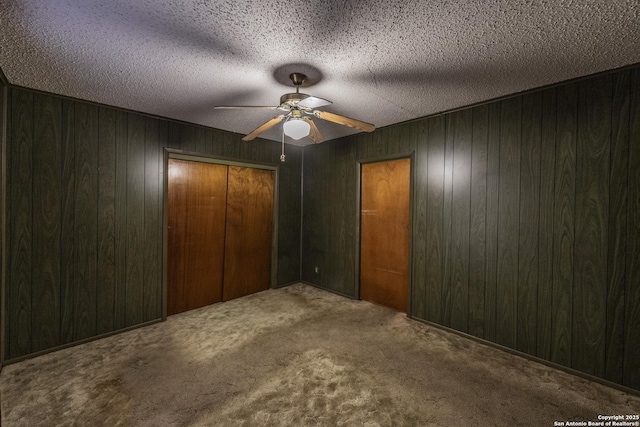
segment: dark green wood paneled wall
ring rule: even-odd
[[[301,163],[302,148],[287,146],[287,163],[279,162],[280,144],[262,140],[243,142],[237,134],[178,123],[18,88],[10,88],[7,163],[7,252],[5,360],[16,359],[30,354],[161,318],[163,179],[164,147],[252,162],[270,163],[279,166],[278,285],[300,280]]]
[[[0,260],[4,260],[5,255],[4,239],[6,236],[6,230],[4,221],[5,217],[5,205],[6,191],[4,179],[5,173],[5,161],[4,156],[0,161],[0,232],[2,237],[0,239]],[[7,89],[4,74],[0,68],[0,151],[4,152],[6,148],[6,142],[5,138],[6,132],[7,110]],[[4,347],[4,326],[6,321],[5,316],[5,296],[3,282],[4,284],[4,268],[0,274],[0,349]],[[2,368],[2,357],[0,357],[0,371]]]
[[[356,179],[356,146],[354,138],[346,138],[336,143],[325,143],[314,146],[312,150],[306,149],[304,156],[304,188],[308,189],[304,196],[303,217],[302,221],[304,225],[303,241],[302,276],[309,282],[314,283],[338,293],[353,296],[355,292],[355,255],[354,247],[356,235],[355,223],[356,203],[355,185],[348,185]],[[314,269],[317,265],[319,269],[317,274]]]
[[[415,152],[411,316],[433,322],[629,387],[640,388],[640,67],[618,71],[465,109],[304,148],[303,280],[351,296],[356,296],[357,160]]]

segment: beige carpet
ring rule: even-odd
[[[302,284],[282,289],[268,291],[170,317],[167,321],[4,367],[0,379],[2,426],[209,426],[553,426],[555,421],[596,421],[599,415],[640,414],[640,398],[612,389],[409,319],[393,310],[360,301],[354,301]]]

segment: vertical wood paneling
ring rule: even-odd
[[[608,231],[610,143],[611,127],[611,97],[612,83],[611,74],[599,78],[579,83],[579,89],[576,179],[575,260],[572,344],[572,366],[580,371],[599,376],[604,376],[605,354],[606,311]]]
[[[357,157],[360,159],[368,159],[373,157],[373,133],[362,133],[357,135]]]
[[[4,262],[8,258],[6,250],[8,246],[7,237],[8,235],[6,227],[7,209],[6,204],[8,199],[6,183],[7,171],[7,130],[11,127],[6,123],[9,116],[9,89],[5,84],[4,80],[0,77],[0,151],[3,155],[0,159],[0,204],[2,211],[0,214],[0,233],[2,233],[0,248],[0,265],[2,266],[0,272],[0,366],[5,359],[7,355],[6,335],[5,335],[7,319],[5,315],[5,309],[7,306],[5,280],[7,276],[7,270]]]
[[[237,146],[237,150],[236,152],[238,157],[247,158],[251,156],[252,152],[251,148],[254,144],[255,140],[253,141],[244,141],[240,139],[236,141]]]
[[[155,287],[156,311],[153,316],[154,318],[163,317],[163,300],[164,288],[163,284],[164,274],[163,266],[164,260],[164,182],[165,178],[164,163],[164,149],[168,144],[168,125],[167,121],[159,121],[158,126],[158,139],[156,148],[158,151],[157,155],[158,169],[157,183],[158,193],[158,208],[157,241],[155,242],[157,255],[158,282]]]
[[[387,150],[390,155],[410,153],[412,146],[412,135],[416,127],[415,123],[404,123],[402,124],[391,126],[390,141]]]
[[[339,251],[333,255],[339,259],[343,258],[345,273],[349,279],[345,280],[345,295],[352,295],[356,293],[356,269],[355,265],[356,259],[355,243],[356,239],[356,229],[352,226],[351,215],[348,214],[357,212],[357,206],[356,201],[357,189],[355,185],[355,178],[357,174],[356,153],[356,148],[354,143],[343,146],[337,145],[340,149],[338,155],[346,160],[340,172],[339,178],[340,182],[354,182],[354,185],[346,187],[344,192],[341,196],[342,204],[345,213],[341,224],[342,228]],[[346,255],[342,258],[340,254]],[[354,142],[355,138],[351,137]]]
[[[242,140],[235,137],[232,134],[225,132],[221,138],[224,145],[223,153],[225,157],[236,158],[240,157],[240,147],[239,143]]]
[[[488,129],[488,105],[473,108],[472,127],[471,180],[470,209],[469,246],[469,333],[478,337],[484,337],[485,297],[486,241],[487,203]]]
[[[321,239],[322,245],[322,249],[318,263],[314,263],[314,265],[319,265],[321,270],[320,277],[323,285],[333,286],[333,290],[344,294],[345,287],[344,283],[348,276],[344,275],[337,280],[335,280],[339,275],[341,263],[338,259],[338,264],[332,262],[333,258],[331,248],[332,242],[339,238],[342,231],[341,227],[344,222],[344,213],[333,216],[330,211],[322,209],[320,217],[321,229],[325,230],[329,227],[334,226],[334,231],[333,235],[329,235],[323,234]],[[325,160],[322,164],[319,175],[323,181],[322,189],[318,202],[321,204],[328,202],[333,206],[339,206],[340,195],[339,191],[345,192],[345,187],[337,184],[336,180],[337,176],[337,171],[341,169],[341,165],[336,164],[335,145],[326,145],[326,148],[322,153]]]
[[[323,161],[327,150],[324,145],[309,146],[305,151],[304,158],[304,188],[313,188],[313,191],[304,193],[303,203],[305,210],[303,216],[303,223],[310,225],[307,233],[303,236],[302,279],[325,287],[322,280],[324,274],[326,243],[327,235],[319,231],[323,227],[322,214],[322,199],[325,191],[324,178],[325,174],[319,168],[327,161]],[[319,266],[319,272],[315,273],[314,266]]]
[[[454,140],[456,119],[455,121],[450,114],[445,117],[445,127],[444,172],[443,209],[442,236],[443,268],[441,290],[441,295],[442,323],[446,326],[451,326],[451,296],[452,270],[453,266],[451,262],[452,250],[452,218],[453,174]]]
[[[498,222],[500,171],[500,133],[501,113],[500,102],[489,104],[488,131],[487,176],[487,196],[486,207],[487,211],[486,238],[486,270],[485,305],[485,322],[484,335],[486,339],[494,341],[496,336],[497,314],[497,276],[498,254]]]
[[[307,147],[304,152],[303,165],[303,184],[305,189],[310,188],[314,190],[305,193],[303,201],[302,224],[304,228],[304,232],[302,236],[302,246],[303,250],[302,257],[301,279],[319,285],[319,273],[315,273],[313,269],[314,262],[318,262],[318,254],[320,250],[320,234],[316,232],[320,226],[318,215],[320,208],[317,195],[322,187],[320,182],[316,177],[318,173],[314,163],[318,161],[318,155],[321,145]]]
[[[299,198],[291,197],[291,193],[300,193],[302,175],[301,158],[302,148],[287,147],[287,154],[286,167],[281,163],[278,177],[281,196],[278,199],[278,218],[279,222],[278,233],[278,284],[287,284],[300,279],[300,254],[299,250],[301,234],[301,207]]]
[[[426,131],[426,137],[415,139],[416,169],[413,241],[413,316],[461,330],[551,361],[640,389],[640,309],[640,219],[640,129],[639,67],[501,100],[466,110],[435,116],[355,136],[360,158],[370,158],[399,149],[403,133]],[[329,243],[338,237],[327,217],[307,210],[324,209],[325,196],[314,197],[307,194],[345,184],[327,181],[340,159],[334,154],[316,152],[310,147],[305,149],[305,167],[313,165],[314,173],[305,170],[305,196],[303,234],[305,254],[331,259],[327,251],[339,249]],[[460,167],[460,158],[468,153],[458,143],[459,117],[472,111],[472,133],[470,171]],[[468,277],[468,298],[465,303],[464,284]],[[462,186],[471,173],[470,188]],[[330,280],[344,280],[335,274]]]
[[[192,126],[185,124],[178,124],[179,132],[179,149],[191,152],[196,152],[197,150],[196,128]]]
[[[537,348],[536,355],[546,360],[551,359],[552,338],[553,286],[554,234],[555,168],[556,120],[556,88],[543,91],[542,96],[542,114],[540,180],[539,238],[538,243],[538,260],[539,272],[538,276],[537,319],[537,336],[536,340]]]
[[[160,268],[159,268],[161,257],[158,257],[158,243],[162,238],[160,231],[160,222],[162,221],[160,200],[161,188],[158,178],[160,171],[160,153],[158,120],[145,117],[145,133],[144,141],[145,145],[144,186],[144,237],[143,268],[143,301],[142,320],[147,321],[157,318],[160,313],[160,302],[157,291],[158,285],[161,281]],[[203,132],[198,132],[199,143],[204,144],[197,147],[201,151],[205,151],[205,138],[204,129],[199,129]]]
[[[355,273],[356,239],[355,231],[357,186],[356,161],[357,144],[355,139],[350,139],[351,143],[343,144],[344,141],[330,142],[308,147],[305,152],[304,173],[305,186],[312,185],[313,191],[305,194],[304,202],[305,210],[303,222],[311,225],[303,240],[303,279],[342,294],[355,295],[356,291]],[[330,228],[332,233],[318,232]],[[319,273],[314,272],[314,266],[319,266]]]
[[[623,381],[625,385],[640,389],[640,330],[640,171],[640,70],[636,68],[632,70],[631,87],[629,160],[628,229],[627,241],[628,245],[626,298],[625,305],[625,340]]]
[[[426,270],[425,299],[426,315],[424,319],[438,323],[442,322],[443,309],[442,304],[442,289],[444,277],[443,272],[444,261],[443,240],[444,191],[445,163],[445,146],[446,122],[444,116],[436,116],[428,120],[428,181],[427,196],[426,255]]]
[[[127,163],[126,226],[127,230],[126,249],[126,299],[125,324],[129,326],[141,323],[143,319],[144,257],[144,221],[145,203],[144,196],[145,158],[144,154],[145,150],[144,138],[145,130],[145,124],[144,117],[137,115],[129,114],[127,140]]]
[[[609,180],[608,269],[606,336],[605,378],[616,383],[622,383],[623,379],[625,318],[624,318],[627,251],[627,215],[628,193],[629,151],[629,112],[630,72],[624,71],[613,76],[612,91],[611,167],[609,173]]]
[[[204,148],[203,152],[206,153],[214,154],[216,153],[214,147],[214,134],[215,134],[214,130],[210,128],[207,128],[203,131],[205,132],[204,139]],[[166,126],[166,122],[162,121],[160,123],[159,121],[159,126]]]
[[[387,135],[384,135],[382,131],[380,134],[383,141],[383,145],[386,145],[385,155],[392,155],[398,152],[399,148],[403,145],[400,135],[404,124],[396,124],[385,128]]]
[[[207,144],[206,133],[205,128],[199,127],[195,127],[195,133],[194,137],[195,141],[195,151],[202,153],[207,153]],[[157,120],[146,119],[147,124],[152,123],[157,126]],[[154,149],[155,152],[155,146]]]
[[[127,240],[128,236],[127,223],[127,178],[128,158],[127,143],[129,114],[121,111],[116,111],[115,162],[115,240],[114,244],[115,256],[115,290],[114,329],[124,328],[126,324],[126,319],[127,294],[126,290],[127,274]]]
[[[520,180],[521,115],[521,98],[517,97],[501,101],[500,161],[498,229],[497,288],[496,342],[514,349],[516,344],[518,265],[519,204]]]
[[[372,143],[371,147],[370,158],[377,158],[388,155],[388,148],[391,134],[389,133],[394,126],[380,128],[378,132],[372,133]]]
[[[428,155],[428,121],[415,122],[416,141],[415,152],[415,173],[413,215],[412,276],[413,286],[411,300],[413,305],[411,312],[413,316],[424,319],[427,315],[426,300],[426,283],[427,279],[426,270],[427,213],[429,160]]]
[[[33,153],[33,264],[39,267],[34,269],[32,283],[32,351],[38,351],[59,345],[60,341],[60,271],[61,175],[62,104],[61,100],[37,93],[34,97],[34,141],[38,141]]]
[[[7,290],[8,309],[7,314],[9,329],[7,344],[8,359],[31,353],[32,320],[32,292],[31,288],[33,267],[32,256],[33,176],[32,172],[33,152],[33,93],[18,89],[11,89],[11,141],[8,145],[8,159],[7,164],[10,169],[7,224],[8,228],[8,253],[13,254],[8,265],[7,280],[10,285]]]
[[[168,130],[167,131],[168,136],[167,139],[167,147],[175,149],[181,149],[180,144],[180,124],[173,122],[169,122],[167,125]]]
[[[7,250],[4,254],[7,264],[7,308],[5,359],[10,360],[161,317],[163,236],[163,147],[168,146],[223,155],[224,141],[235,146],[239,136],[232,133],[150,118],[136,114],[21,89],[10,89],[9,107],[7,169]],[[281,284],[299,280],[300,246],[300,226],[290,228],[300,220],[301,185],[300,178],[302,149],[291,146],[289,163],[280,165],[284,175],[292,179],[280,180],[280,200],[286,200],[286,208],[280,215],[279,251],[279,259],[289,259],[289,269],[277,279]],[[278,164],[279,144],[262,140],[246,147],[246,156],[253,160]],[[343,251],[354,232],[347,222],[343,221],[344,236],[334,248]],[[185,141],[180,141],[180,130],[185,134]],[[331,184],[337,186],[342,176]]]
[[[328,254],[331,259],[329,266],[335,266],[329,270],[331,274],[328,279],[335,283],[340,283],[340,292],[347,295],[352,295],[356,293],[355,250],[354,244],[356,238],[355,229],[353,225],[353,218],[356,213],[356,198],[357,190],[355,184],[356,172],[355,143],[335,144],[335,150],[333,150],[335,173],[331,186],[327,188],[327,194],[334,191],[336,206],[342,206],[340,215],[327,211],[326,219],[327,223],[334,221],[337,233],[334,239],[328,239]],[[352,185],[347,186],[342,184],[350,181]]]
[[[458,226],[464,187],[459,186],[457,141],[453,135],[456,112],[305,148],[305,184],[303,277],[336,291],[354,295],[356,159],[412,149],[411,134],[425,132],[425,137],[415,139],[416,167],[423,162],[427,169],[416,172],[413,248],[415,316],[464,329],[457,321],[467,315],[469,332],[493,341],[514,344],[518,349],[640,389],[640,308],[640,176],[640,120],[638,68],[554,88],[473,109],[469,211],[468,314],[457,301],[461,274],[450,267],[460,264],[465,235]],[[242,147],[236,134],[144,118],[136,115],[49,96],[10,88],[7,157],[7,359],[19,357],[55,344],[56,327],[60,345],[158,316],[161,287],[153,287],[153,274],[161,269],[161,218],[153,204],[162,202],[162,145],[148,135],[163,133],[167,146],[231,157],[277,162],[279,145],[265,141]],[[288,230],[279,236],[279,265],[295,265],[299,259],[299,234]],[[300,183],[280,181],[280,198],[293,197],[278,209],[294,209],[300,197]],[[540,107],[539,173],[535,172],[536,121]],[[37,181],[53,175],[51,191],[44,191]],[[284,163],[281,177],[296,173],[293,165]],[[487,108],[486,125],[478,120],[481,108]],[[522,102],[523,116],[508,105]],[[291,218],[280,217],[280,228],[291,225]],[[483,152],[484,142],[475,137],[486,132],[486,161]],[[517,226],[515,234],[510,232],[514,212]],[[522,148],[511,143],[522,135]],[[150,245],[156,249],[159,257],[152,259]],[[320,264],[320,274],[314,275],[312,266]],[[58,297],[53,296],[58,273]],[[292,146],[299,159],[303,150]],[[288,260],[281,251],[294,254]],[[50,236],[60,234],[57,244]]]
[[[335,291],[344,293],[346,276],[339,277],[340,266],[341,262],[337,264],[332,262],[334,254],[331,249],[332,244],[341,234],[344,221],[344,215],[333,216],[329,211],[323,210],[321,218],[322,228],[323,229],[333,226],[335,231],[333,235],[323,235],[323,247],[322,258],[324,261],[321,267],[323,271],[321,278],[324,284],[333,284]],[[337,160],[335,153],[335,145],[330,145],[324,153],[325,157],[328,161],[324,162],[321,177],[331,176],[330,181],[325,179],[320,204],[330,200],[334,206],[338,206],[341,198],[340,190],[345,191],[345,188],[335,182],[337,177],[337,171],[341,169],[340,165],[336,164]]]
[[[551,361],[570,367],[571,359],[571,328],[573,297],[574,257],[575,236],[574,232],[575,210],[576,139],[577,125],[577,87],[575,83],[557,88],[557,129],[554,216],[554,255],[553,278],[552,321],[552,342]]]
[[[224,140],[222,132],[217,132],[211,131],[211,154],[224,155]],[[168,142],[171,146],[171,139],[169,138]]]
[[[254,141],[251,147],[251,157],[248,157],[255,161],[262,161],[262,159],[265,159],[270,151],[270,147],[273,145],[264,141]]]
[[[471,180],[472,130],[472,109],[466,109],[451,115],[452,124],[450,128],[453,133],[453,161],[452,174],[453,178],[452,187],[452,202],[451,255],[451,325],[454,329],[464,332],[468,332],[469,299],[469,255]]]
[[[522,97],[522,140],[520,162],[520,203],[519,226],[518,269],[517,307],[517,334],[516,349],[533,355],[536,351],[537,327],[537,292],[539,268],[539,232],[541,134],[542,92],[536,92]]]
[[[98,160],[98,228],[97,281],[97,334],[103,334],[114,330],[115,291],[116,287],[115,264],[115,196],[116,164],[116,111],[101,106],[99,113]]]
[[[60,294],[61,314],[61,322],[60,332],[62,345],[72,342],[74,338],[75,301],[75,250],[74,239],[75,201],[76,196],[75,185],[75,113],[74,102],[67,100],[62,100],[62,134],[61,157],[62,162],[61,173],[61,184],[62,188],[61,201],[61,252],[60,256],[61,284]]]
[[[92,105],[76,103],[75,108],[75,162],[76,192],[74,222],[74,244],[77,249],[74,253],[75,257],[75,283],[74,292],[75,296],[74,323],[74,340],[79,340],[96,335],[97,273],[97,237],[98,233],[97,216],[98,178],[98,108]]]

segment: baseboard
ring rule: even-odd
[[[103,334],[98,335],[81,340],[58,346],[26,355],[3,361],[5,365],[9,365],[38,357],[50,353],[84,344],[94,341],[140,328],[162,322],[162,318],[150,321]]]
[[[270,289],[279,289],[294,285],[302,282],[298,281],[300,280],[295,280],[297,281],[294,281],[282,284],[277,284]]]
[[[640,391],[599,377],[576,370],[520,351],[489,341],[451,328],[429,321],[415,317],[409,317],[411,319],[457,335],[497,349],[552,368],[607,386],[636,396],[640,396]]]
[[[355,297],[341,292],[326,288],[322,286],[309,282],[302,280],[297,283],[301,283],[332,293],[349,299],[356,300],[356,298]]]

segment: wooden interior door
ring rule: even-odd
[[[268,289],[270,284],[271,266],[272,224],[274,185],[274,172],[269,170],[230,166],[228,176],[227,213],[225,247],[223,300],[225,301]]]
[[[167,315],[174,314],[222,301],[222,289],[227,188],[227,166],[200,162],[175,159],[169,159],[168,170],[168,228],[167,287]]]
[[[410,195],[410,158],[397,160],[363,164],[361,171],[361,250],[360,291],[362,299],[406,312],[408,295]]]

